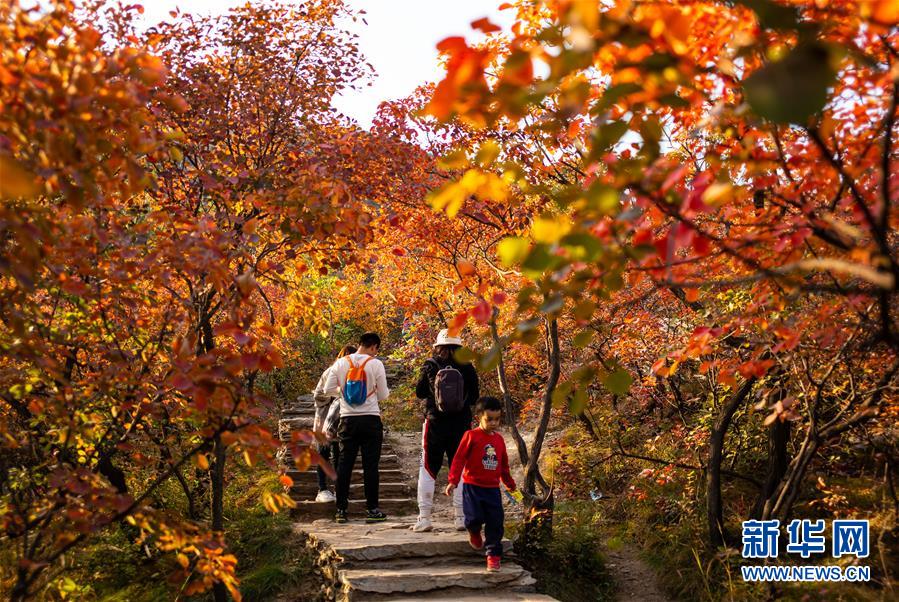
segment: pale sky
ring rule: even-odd
[[[440,79],[443,70],[437,64],[436,44],[442,39],[452,35],[462,35],[469,39],[476,39],[480,34],[471,30],[470,22],[485,16],[505,28],[511,25],[512,11],[497,11],[500,0],[354,0],[346,0],[351,7],[365,11],[365,24],[360,21],[347,23],[347,28],[359,35],[359,42],[363,53],[377,72],[371,86],[335,99],[335,107],[367,129],[380,101],[407,96],[419,84]],[[145,3],[144,19],[147,25],[168,18],[168,12],[178,6],[183,12],[206,13],[220,13],[247,0],[155,0]]]

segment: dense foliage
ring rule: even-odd
[[[712,595],[710,583],[730,575],[739,522],[748,518],[855,517],[872,519],[874,584],[889,589],[896,572],[899,343],[899,256],[895,136],[899,78],[899,7],[894,0],[739,1],[519,0],[501,7],[516,14],[511,31],[477,20],[478,43],[452,36],[440,43],[446,78],[383,106],[367,132],[330,108],[334,94],[364,83],[371,71],[342,22],[357,17],[341,0],[248,4],[215,18],[172,13],[169,21],[141,31],[133,25],[138,7],[54,0],[39,8],[9,0],[0,4],[0,347],[0,585],[17,600],[61,588],[64,559],[111,531],[166,558],[185,593],[241,594],[223,523],[229,458],[271,464],[279,443],[271,423],[278,401],[300,392],[338,347],[363,327],[389,333],[395,360],[412,366],[443,326],[462,332],[492,391],[504,397],[530,514],[522,536],[550,555],[566,548],[540,545],[559,501],[576,500],[580,517],[598,491],[616,499],[610,515],[627,527],[617,536],[638,538],[699,578],[671,585],[686,597]],[[301,466],[316,461],[311,435],[290,442]],[[272,512],[291,505],[288,497],[266,489],[263,502]]]

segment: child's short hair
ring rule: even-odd
[[[486,411],[502,411],[502,403],[498,398],[491,396],[482,396],[477,401],[475,407],[475,414],[478,415],[482,414]]]

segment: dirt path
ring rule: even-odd
[[[624,546],[614,550],[605,549],[604,553],[607,568],[616,585],[615,602],[667,602],[671,599],[659,588],[656,577],[652,570],[637,554],[633,549]]]

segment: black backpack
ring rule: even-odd
[[[451,414],[463,411],[465,407],[464,380],[462,373],[451,365],[440,368],[436,361],[428,360],[432,362],[438,369],[434,379],[433,391],[437,409],[441,412]]]

